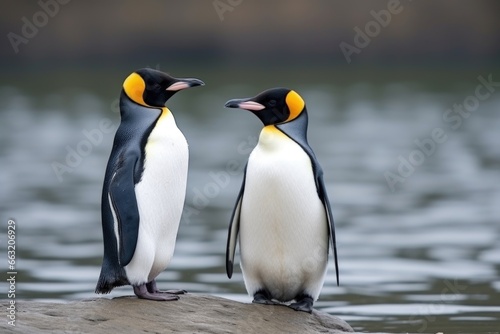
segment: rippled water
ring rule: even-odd
[[[445,111],[473,94],[478,83],[473,76],[466,84],[445,90],[431,90],[418,83],[402,83],[338,85],[305,85],[294,87],[306,99],[310,116],[310,142],[323,166],[337,224],[341,286],[336,286],[332,262],[317,308],[344,318],[359,331],[500,333],[500,91],[485,100],[455,129],[442,119]],[[0,203],[4,249],[7,218],[14,217],[17,223],[17,297],[56,300],[91,298],[99,272],[102,250],[100,215],[100,195],[103,176],[114,132],[100,130],[103,138],[86,148],[84,131],[98,130],[101,121],[107,118],[114,129],[119,123],[113,96],[84,91],[54,92],[35,96],[21,87],[0,88],[0,154],[2,163]],[[231,281],[226,278],[224,267],[224,254],[228,221],[242,178],[242,169],[261,126],[257,118],[243,111],[223,109],[223,103],[229,98],[249,96],[266,87],[222,86],[180,93],[169,104],[190,145],[190,165],[187,203],[172,264],[158,279],[160,286],[214,294],[249,303],[238,267]],[[420,164],[391,191],[384,174],[387,170],[398,176],[399,161],[411,158]],[[68,151],[79,147],[89,151],[59,180],[51,165],[56,161],[64,164]],[[415,140],[428,143],[434,128],[441,128],[442,143],[427,144],[432,154],[414,153],[418,148]],[[111,297],[132,294],[130,286],[113,290]],[[6,261],[0,261],[0,268],[6,272]]]

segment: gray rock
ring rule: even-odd
[[[138,299],[134,297],[122,297],[111,299],[103,298],[63,303],[52,303],[22,300],[16,302],[17,311],[15,328],[9,325],[5,319],[0,324],[1,333],[152,333],[311,333],[336,333],[353,332],[352,328],[340,318],[315,310],[311,314],[295,311],[287,307],[251,304],[246,304],[210,295],[189,294],[182,295],[180,301],[160,302]],[[3,300],[1,306],[5,311],[9,301]]]

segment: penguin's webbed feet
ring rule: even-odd
[[[266,290],[263,289],[258,291],[254,294],[254,298],[252,302],[253,303],[269,305],[273,305],[276,304],[276,303],[272,301],[272,297],[270,295]]]
[[[174,294],[170,294],[153,292],[148,291],[146,284],[142,284],[137,286],[133,286],[134,292],[137,297],[141,299],[144,299],[160,301],[169,301],[178,300],[179,298],[180,297]]]
[[[289,307],[295,310],[296,311],[301,311],[309,313],[312,313],[314,301],[312,297],[308,295],[302,294],[296,298],[296,302],[289,305]]]
[[[144,299],[160,301],[172,301],[179,299],[178,293],[179,295],[187,292],[183,290],[173,290],[161,291],[157,288],[155,280],[148,283],[139,285],[134,285],[133,287],[135,295],[140,299]]]
[[[175,295],[184,294],[188,292],[185,290],[180,290],[176,289],[172,290],[167,290],[163,291],[158,289],[157,285],[155,280],[150,281],[152,282],[146,283],[146,287],[149,293],[160,294],[173,294]]]

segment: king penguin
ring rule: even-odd
[[[337,283],[339,283],[339,277],[334,223],[321,168],[307,140],[308,117],[305,103],[299,94],[292,90],[284,88],[274,88],[265,91],[252,98],[230,100],[224,105],[229,108],[238,108],[250,111],[264,123],[257,145],[250,154],[245,170],[243,181],[230,222],[226,254],[226,271],[229,278],[232,276],[235,250],[239,235],[240,249],[240,264],[246,288],[254,303],[267,304],[278,304],[287,303],[292,309],[311,313],[314,301],[318,299],[326,274],[330,239],[334,255]]]
[[[133,72],[124,81],[120,98],[120,108],[121,122],[115,136],[112,149],[105,173],[101,203],[101,210],[104,245],[104,256],[100,275],[96,288],[96,293],[109,293],[114,287],[131,284],[138,298],[157,300],[177,300],[183,290],[158,291],[155,279],[168,265],[173,255],[177,233],[185,199],[188,163],[188,145],[184,136],[177,126],[173,114],[165,105],[168,99],[180,90],[205,84],[199,79],[178,79],[156,70],[145,68]]]

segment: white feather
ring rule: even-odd
[[[120,240],[117,216],[112,202],[111,196],[108,192],[108,198],[109,206],[112,214],[114,225],[113,223],[115,237],[117,241]],[[120,244],[121,243],[117,242],[117,252],[119,255],[120,251]],[[116,171],[113,175],[112,180],[115,175],[116,175]]]
[[[325,209],[317,193],[310,158],[299,145],[271,125],[262,130],[258,144],[250,155],[247,169],[245,189],[242,201],[240,227],[240,240],[241,266],[247,291],[251,296],[260,289],[265,288],[279,301],[290,301],[301,293],[307,293],[316,300],[323,284],[327,266],[328,240],[328,230]]]
[[[148,139],[145,150],[146,154],[142,179],[135,187],[140,219],[139,231],[136,249],[132,260],[125,268],[127,276],[131,284],[141,284],[151,281],[168,266],[173,254],[180,220],[185,199],[188,163],[188,147],[185,137],[177,127],[172,113],[165,108],[162,115],[156,124]]]

